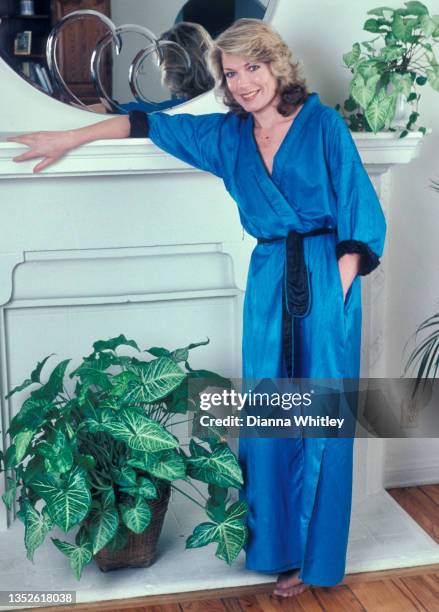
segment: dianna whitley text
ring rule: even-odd
[[[326,401],[313,406],[314,398],[314,390],[304,393],[259,392],[249,391],[245,393],[240,393],[233,389],[223,389],[221,393],[211,393],[205,392],[199,394],[201,411],[215,410],[215,414],[199,414],[199,426],[204,427],[249,428],[273,428],[273,430],[297,428],[335,428],[339,430],[343,427],[346,418],[340,418],[332,414],[325,413]],[[261,410],[266,413],[261,415]],[[329,397],[325,395],[323,399]]]
[[[215,417],[205,414],[200,416],[199,421],[202,427],[222,426],[225,427],[249,427],[253,426],[260,427],[290,427],[294,426],[299,427],[337,427],[339,430],[343,425],[345,418],[334,418],[327,416],[321,416],[313,417],[309,415],[305,416],[301,415],[293,415],[292,418],[288,417],[278,417],[274,418],[266,417],[261,417],[257,415],[247,415],[244,417],[229,415],[222,417]]]

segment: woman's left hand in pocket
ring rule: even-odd
[[[339,258],[338,263],[340,275],[343,291],[343,300],[345,300],[348,291],[354,279],[358,273],[359,269],[360,259],[360,255],[357,253],[347,253]]]

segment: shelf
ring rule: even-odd
[[[49,15],[41,15],[35,14],[37,15],[2,15],[1,14],[0,19],[5,20],[9,19],[12,20],[23,20],[27,19],[36,20],[51,20],[51,16]]]
[[[46,54],[44,53],[30,53],[32,54],[20,55],[14,54],[14,57],[18,59],[19,60],[25,61],[28,59],[46,59]]]

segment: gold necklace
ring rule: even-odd
[[[257,127],[255,129],[255,133],[256,139],[257,141],[261,141],[266,143],[270,141],[271,140],[273,135],[271,134],[265,135],[261,133],[261,130],[265,128]],[[292,121],[288,122],[283,122],[276,124],[276,126],[281,125],[285,123],[288,123],[288,129],[294,121],[295,120],[295,116],[294,116]],[[272,130],[274,126],[271,126],[273,127],[267,129]]]

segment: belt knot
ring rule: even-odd
[[[304,238],[335,232],[334,228],[323,227],[302,233],[292,229],[286,237],[261,238],[257,239],[258,244],[269,243],[282,240],[286,240],[286,252],[284,274],[282,318],[282,332],[284,351],[286,359],[288,375],[293,376],[292,337],[292,317],[305,317],[309,311],[311,303],[311,291],[307,267],[305,261],[303,243]]]

